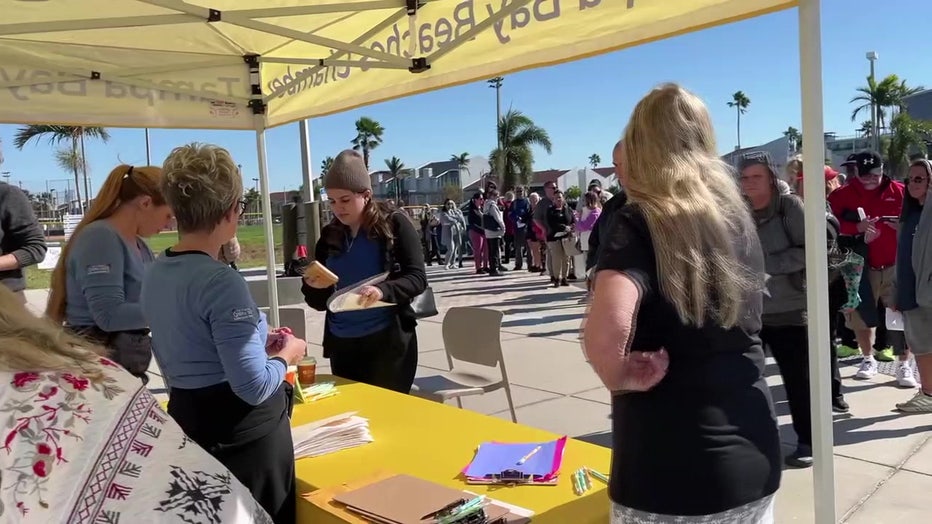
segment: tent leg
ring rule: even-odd
[[[809,176],[804,178],[805,204],[807,282],[811,283],[807,292],[810,380],[814,462],[813,473],[815,523],[820,524],[835,524],[834,485],[833,429],[830,401],[829,318],[828,298],[824,288],[828,281],[825,220],[824,181],[822,176]],[[799,0],[799,19],[803,148],[805,152],[803,171],[814,174],[823,172],[824,157],[821,38],[821,0]]]
[[[262,202],[262,216],[264,225],[267,257],[267,276],[269,299],[269,313],[268,318],[270,327],[280,327],[279,312],[279,303],[276,277],[274,233],[272,219],[266,148],[264,118],[257,116],[256,121],[256,139],[260,185]]]

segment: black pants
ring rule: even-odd
[[[296,488],[293,444],[289,417],[293,389],[284,382],[277,392],[257,406],[251,406],[235,395],[227,382],[212,386],[191,390],[172,388],[170,392],[168,411],[190,438],[221,462],[252,493],[253,497],[266,511],[276,524],[294,524],[296,517]]]
[[[502,238],[487,238],[486,240],[488,248],[488,264],[490,272],[498,272],[502,266],[501,259],[501,246]]]
[[[811,446],[812,440],[808,353],[808,334],[806,326],[764,326],[760,334],[763,344],[768,347],[779,368],[784,384],[794,429],[797,434],[799,445]]]
[[[328,335],[325,341],[325,349],[329,357],[333,374],[340,377],[359,382],[406,394],[410,392],[416,373],[418,352],[416,331],[404,332],[396,323],[387,329],[364,337],[344,338]]]
[[[505,264],[509,263],[510,257],[517,257],[517,253],[515,251],[515,239],[513,234],[506,233],[503,238],[504,247],[503,251],[504,259]]]
[[[526,236],[527,228],[516,228],[514,236],[514,245],[515,267],[516,271],[522,269],[523,262],[527,259],[527,266],[531,265],[530,253],[527,247]]]

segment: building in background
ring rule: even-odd
[[[782,175],[789,159],[796,154],[794,143],[786,136],[781,137],[761,145],[737,149],[722,156],[722,159],[737,170],[738,165],[741,159],[745,154],[758,151],[767,152],[773,161],[778,172],[778,174]]]
[[[904,98],[907,114],[914,119],[928,121],[932,122],[932,89],[927,89],[913,94]]]

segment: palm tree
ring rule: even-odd
[[[907,171],[912,151],[917,150],[923,154],[927,154],[927,146],[926,142],[932,135],[932,123],[913,119],[905,112],[899,112],[890,120],[890,128],[889,141],[887,145],[887,161],[889,165],[889,174],[895,178],[901,178]]]
[[[320,177],[325,177],[334,162],[334,158],[331,156],[327,156],[322,162],[320,168]]]
[[[546,130],[538,126],[528,117],[518,110],[511,109],[503,115],[499,125],[499,140],[503,147],[493,150],[490,156],[493,165],[503,165],[502,182],[503,188],[512,188],[519,184],[526,185],[530,180],[533,170],[534,160],[532,146],[542,147],[548,154],[552,152],[552,144],[549,135]]]
[[[461,172],[465,171],[469,174],[469,170],[468,166],[470,162],[469,153],[465,152],[458,154],[452,154],[450,160],[456,163],[458,168]],[[462,184],[463,179],[462,174],[460,174],[460,180]]]
[[[109,141],[110,135],[104,127],[92,127],[49,125],[27,125],[18,129],[14,137],[14,146],[21,150],[29,142],[34,139],[39,140],[44,137],[52,144],[58,145],[64,142],[68,145],[69,156],[73,161],[68,164],[73,172],[75,181],[76,197],[79,202],[81,201],[80,191],[79,168],[83,173],[85,184],[85,206],[89,199],[87,181],[87,172],[83,145],[85,138],[99,139],[104,142]],[[56,159],[62,166],[61,159],[56,152]],[[80,157],[80,162],[74,160]]]
[[[801,134],[797,128],[791,126],[786,129],[782,134],[793,144],[793,148],[794,152],[798,152],[802,150],[802,138]]]
[[[400,198],[400,179],[402,172],[405,168],[404,164],[398,157],[394,156],[390,159],[385,159],[385,163],[388,170],[395,182],[394,187],[394,198]]]
[[[865,138],[870,138],[873,136],[872,123],[870,120],[868,120],[861,123],[860,128],[856,132]]]
[[[752,101],[741,91],[737,91],[732,95],[733,99],[726,104],[730,107],[736,108],[737,122],[737,149],[741,149],[741,115],[747,112],[747,109]]]
[[[853,103],[861,103],[852,112],[851,119],[853,123],[863,111],[870,111],[872,105],[876,106],[877,116],[877,125],[879,130],[886,130],[887,116],[887,108],[896,113],[905,109],[905,98],[910,95],[922,90],[922,87],[911,88],[907,86],[905,80],[901,80],[897,75],[891,74],[878,81],[873,77],[867,77],[867,85],[857,88],[858,94],[849,101]]]
[[[374,120],[368,117],[360,117],[355,124],[357,134],[355,138],[351,140],[354,149],[362,152],[367,169],[369,166],[369,160],[370,152],[381,144],[383,135],[385,130],[381,124]]]
[[[601,159],[599,155],[594,153],[595,154],[590,155],[588,162],[589,163],[591,167],[595,168],[596,167],[601,163]]]

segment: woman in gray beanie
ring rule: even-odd
[[[323,181],[334,217],[323,229],[315,250],[315,259],[340,279],[334,284],[313,272],[306,273],[302,287],[307,304],[318,311],[327,311],[323,339],[324,357],[330,359],[332,372],[338,376],[404,393],[410,392],[417,365],[416,317],[410,302],[427,288],[424,257],[418,232],[403,213],[373,200],[369,174],[361,155],[355,151],[345,150],[335,158]],[[375,285],[363,287],[360,292],[362,309],[335,313],[327,310],[327,301],[335,292],[387,272],[387,279]],[[378,302],[393,304],[389,307],[370,307]]]

